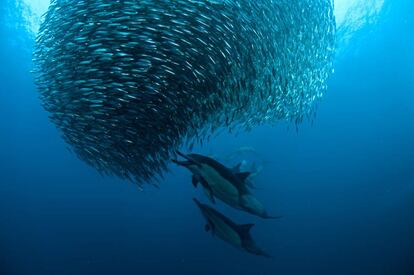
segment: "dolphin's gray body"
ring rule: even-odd
[[[265,252],[257,246],[250,235],[250,231],[254,224],[248,224],[238,225],[228,218],[216,210],[205,204],[201,203],[196,199],[193,199],[198,206],[202,214],[208,222],[205,227],[206,231],[211,231],[213,235],[225,241],[238,248],[246,251],[253,254],[270,258],[270,255]]]
[[[268,215],[264,207],[249,191],[246,179],[249,175],[249,172],[236,173],[215,160],[205,156],[197,154],[190,154],[186,155],[177,151],[177,154],[186,159],[185,161],[172,160],[175,163],[185,167],[193,173],[192,181],[195,188],[200,182],[206,194],[214,204],[214,196],[227,204],[237,209],[245,211],[263,218],[275,218]]]

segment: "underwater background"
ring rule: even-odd
[[[281,122],[273,126],[259,126],[249,132],[236,135],[224,133],[201,146],[194,147],[193,151],[223,159],[232,155],[233,161],[252,160],[264,168],[254,180],[257,187],[254,191],[272,214],[282,215],[283,219],[266,221],[237,212],[218,202],[218,208],[239,223],[255,223],[252,233],[258,244],[272,255],[272,259],[257,257],[238,250],[204,232],[204,221],[191,198],[196,197],[207,203],[205,196],[191,185],[190,173],[173,165],[160,184],[160,190],[147,185],[142,192],[137,186],[116,178],[102,176],[71,153],[41,105],[33,79],[32,52],[40,14],[46,11],[47,1],[0,1],[0,274],[182,274],[414,274],[414,4],[411,0],[377,1],[337,1],[338,49],[334,63],[335,73],[330,77],[328,92],[319,103],[316,117],[313,122],[305,120],[297,129],[293,123]]]

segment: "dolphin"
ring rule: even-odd
[[[195,187],[200,183],[207,196],[213,204],[215,201],[215,197],[232,207],[252,214],[264,218],[280,218],[268,215],[263,205],[250,193],[247,179],[250,174],[249,172],[235,172],[213,159],[199,154],[190,154],[186,155],[178,151],[177,154],[185,159],[185,161],[171,160],[175,163],[188,169],[193,173],[192,182]]]
[[[212,235],[217,237],[230,244],[237,248],[244,250],[252,254],[269,258],[271,258],[271,256],[257,246],[251,236],[250,231],[254,224],[245,224],[239,225],[234,222],[216,210],[209,206],[200,202],[195,198],[193,198],[194,202],[196,203],[205,219],[208,221],[205,227],[206,232],[211,231]]]

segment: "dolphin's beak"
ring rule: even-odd
[[[199,163],[187,155],[177,150],[176,149],[176,154],[182,157],[187,160],[187,165],[193,164],[197,166],[200,166]],[[182,163],[184,163],[183,161]]]
[[[189,157],[186,155],[177,150],[176,149],[176,154],[177,154],[182,157],[188,160],[189,160]]]
[[[194,163],[191,162],[189,161],[180,161],[175,159],[171,159],[172,162],[180,166],[182,166],[186,167]]]

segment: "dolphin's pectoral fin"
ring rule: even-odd
[[[241,232],[243,236],[250,234],[250,231],[255,224],[243,224],[238,226],[240,231]]]
[[[215,204],[215,201],[212,189],[211,188],[208,184],[206,180],[204,178],[200,177],[198,177],[199,182],[202,184],[204,191],[206,195],[213,204]]]
[[[242,172],[234,174],[243,182],[245,182],[248,177],[249,177],[251,173],[249,172]]]
[[[205,192],[205,193],[211,202],[211,203],[215,204],[215,200],[212,190],[209,188],[204,188]]]
[[[212,236],[215,236],[215,230],[214,225],[208,218],[207,223],[204,228],[206,232],[210,232],[211,231]]]
[[[199,177],[195,175],[193,175],[192,178],[192,183],[194,187],[198,187],[197,186],[200,181]]]

